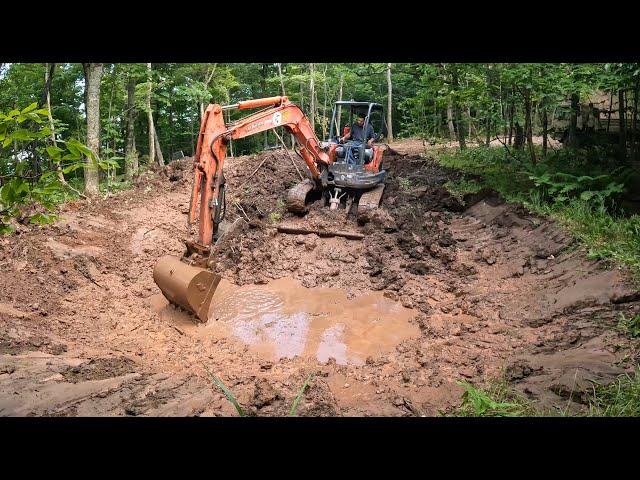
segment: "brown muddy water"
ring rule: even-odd
[[[355,298],[349,299],[345,291],[335,288],[306,288],[292,278],[281,278],[264,285],[251,285],[237,286],[223,279],[220,283],[213,298],[207,323],[191,330],[196,335],[230,339],[246,346],[253,352],[266,359],[275,361],[284,358],[303,357],[314,358],[323,364],[332,358],[339,364],[363,365],[368,357],[391,351],[403,340],[420,336],[419,328],[410,322],[416,312],[383,296],[381,292],[367,292]],[[182,312],[172,312],[163,297],[153,301],[158,311],[161,307],[167,319],[177,322],[182,328],[186,325],[178,318]]]

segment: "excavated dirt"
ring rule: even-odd
[[[478,384],[503,375],[541,408],[581,411],[594,381],[607,383],[638,361],[637,345],[615,328],[620,314],[635,315],[640,311],[639,294],[622,272],[591,261],[555,225],[503,201],[495,192],[485,191],[459,202],[442,187],[458,174],[438,166],[422,143],[396,143],[383,161],[390,175],[381,209],[360,225],[343,210],[329,211],[317,200],[304,218],[284,211],[285,191],[300,179],[291,159],[281,151],[228,159],[226,173],[228,188],[225,234],[215,249],[215,270],[226,279],[216,293],[207,324],[197,324],[190,315],[169,305],[152,281],[154,261],[165,254],[182,255],[184,240],[194,233],[186,224],[192,174],[190,159],[174,162],[163,171],[140,179],[136,188],[99,201],[66,204],[59,222],[49,227],[21,227],[17,233],[0,239],[0,415],[237,415],[234,408],[211,382],[207,370],[222,379],[250,415],[286,415],[308,375],[315,373],[298,408],[298,415],[393,416],[436,415],[460,404],[460,379]],[[277,225],[364,233],[363,240],[277,233]],[[305,164],[294,160],[302,173]]]

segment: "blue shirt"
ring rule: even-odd
[[[364,125],[360,126],[356,121],[351,127],[351,139],[359,141],[364,142]],[[373,128],[370,123],[367,127],[366,141],[374,137],[374,132]]]

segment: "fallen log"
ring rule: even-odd
[[[355,240],[361,240],[365,238],[365,235],[357,232],[337,231],[318,229],[305,228],[293,226],[281,225],[277,227],[277,231],[281,233],[294,234],[316,234],[321,237],[330,237],[337,236]]]

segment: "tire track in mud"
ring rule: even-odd
[[[493,192],[483,192],[463,205],[444,190],[443,183],[457,176],[427,158],[394,152],[384,161],[390,175],[382,206],[363,227],[315,203],[303,219],[281,211],[279,202],[298,177],[290,161],[270,162],[247,183],[256,160],[242,156],[228,161],[228,220],[233,223],[241,214],[231,207],[235,201],[251,218],[250,224],[240,220],[217,249],[215,270],[239,285],[290,276],[304,285],[343,288],[351,299],[376,290],[417,312],[413,322],[420,327],[421,336],[403,341],[390,353],[369,357],[364,365],[342,365],[299,357],[274,361],[262,358],[235,340],[208,337],[187,315],[168,306],[152,281],[153,264],[162,254],[182,254],[182,240],[191,234],[185,223],[191,176],[188,161],[173,163],[161,176],[141,180],[138,188],[92,204],[80,203],[66,206],[60,222],[44,229],[30,228],[1,241],[2,293],[0,300],[0,415],[235,415],[235,410],[211,384],[202,365],[219,375],[251,415],[285,415],[309,373],[317,373],[298,409],[299,415],[433,415],[459,404],[462,389],[455,382],[463,379],[476,383],[503,373],[522,391],[543,406],[564,405],[570,394],[577,410],[591,378],[606,382],[627,367],[618,361],[637,348],[613,329],[619,312],[637,312],[640,308],[622,272],[606,270],[570,247],[570,240],[553,225],[503,201]],[[364,241],[276,234],[269,216],[275,211],[288,223],[356,230],[366,234]]]

